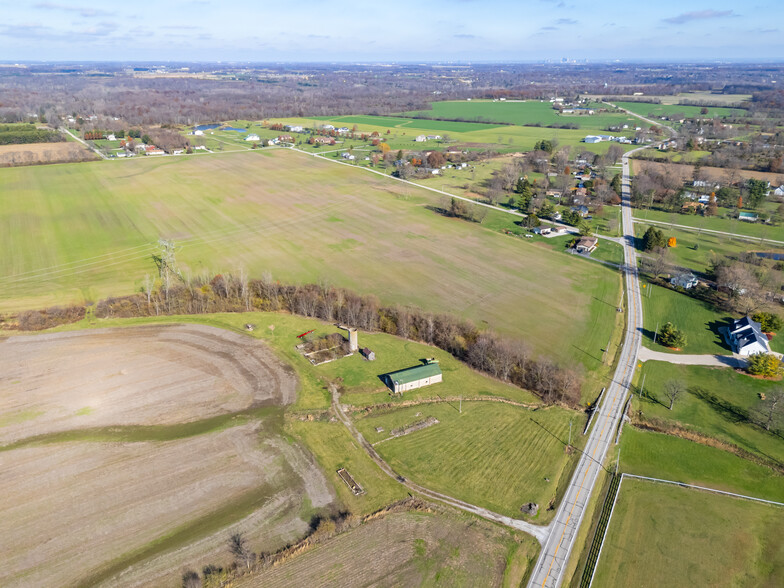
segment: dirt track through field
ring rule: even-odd
[[[308,452],[280,437],[282,411],[273,407],[295,401],[296,377],[261,342],[240,334],[200,325],[170,325],[61,333],[0,339],[0,439],[3,443],[53,432],[81,435],[79,441],[64,441],[64,436],[49,437],[49,443],[0,451],[0,586],[60,586],[88,584],[135,586],[178,585],[182,567],[224,562],[228,529],[244,531],[258,549],[275,549],[300,537],[308,529],[301,508],[320,508],[334,501],[333,490]],[[253,419],[227,423],[229,428],[195,435],[187,423],[248,408],[267,407],[253,413]],[[146,440],[149,429],[135,425],[155,425],[182,435],[163,442]],[[124,441],[104,441],[121,431]],[[182,537],[168,545],[166,537]],[[155,547],[163,538],[166,549]],[[133,560],[137,551],[148,555]]]
[[[201,325],[171,325],[59,333],[47,335],[13,337],[0,342],[0,443],[8,443],[27,437],[79,428],[118,425],[162,425],[187,422],[245,409],[254,406],[290,404],[295,400],[296,381],[291,371],[283,367],[264,344],[244,335]]]

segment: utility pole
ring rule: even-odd
[[[462,414],[462,391],[460,395],[459,406],[459,413]]]
[[[645,378],[647,374],[643,374],[643,378],[642,383],[639,394],[641,398],[644,393],[644,390]]]
[[[569,441],[568,445],[571,446],[571,442],[572,426],[572,421],[570,418],[569,427]]]

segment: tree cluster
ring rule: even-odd
[[[579,404],[581,378],[575,371],[558,366],[548,359],[534,358],[525,345],[476,328],[472,323],[448,315],[427,313],[422,310],[398,306],[382,307],[376,297],[359,295],[350,291],[322,285],[282,285],[267,275],[259,280],[249,280],[243,276],[219,275],[209,280],[198,278],[178,283],[169,289],[146,287],[144,292],[129,296],[102,300],[96,305],[95,314],[99,318],[211,313],[216,312],[241,312],[251,310],[276,311],[284,310],[303,316],[338,322],[369,331],[380,331],[437,346],[480,371],[537,393],[546,403],[560,402],[574,406]]]

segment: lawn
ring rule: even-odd
[[[762,244],[721,235],[716,235],[693,230],[674,228],[664,225],[657,225],[656,228],[662,230],[666,237],[676,237],[677,246],[669,249],[670,260],[673,264],[691,269],[704,274],[708,270],[711,258],[714,254],[722,256],[731,255],[753,251],[773,251],[784,252],[784,248],[778,248],[768,244]],[[641,238],[650,225],[645,224],[645,220],[635,220],[635,233],[637,237]]]
[[[732,317],[726,313],[718,311],[708,304],[685,294],[643,280],[642,295],[644,321],[643,344],[647,347],[659,351],[672,352],[657,341],[653,342],[654,334],[668,321],[686,334],[686,344],[681,351],[685,354],[715,354],[730,355],[731,351],[725,344],[717,329],[727,324]]]
[[[781,541],[781,530],[784,523],[784,508],[670,485],[658,484],[636,479],[625,479],[622,483],[594,579],[595,586],[781,586],[784,582],[784,546]]]
[[[641,373],[645,375],[645,398],[634,397],[633,411],[641,411],[645,420],[657,420],[678,425],[682,427],[739,447],[764,459],[784,465],[784,443],[781,438],[749,422],[749,418],[760,401],[759,394],[772,392],[781,386],[780,382],[774,382],[758,380],[729,368],[712,368],[696,366],[675,365],[656,361],[649,361],[644,363]],[[681,381],[686,389],[677,400],[672,410],[668,410],[669,400],[664,396],[665,383],[670,380]]]
[[[760,498],[784,502],[784,477],[770,468],[739,457],[726,451],[673,436],[626,427],[621,437],[621,471],[649,477],[654,477],[744,494]]]
[[[520,506],[533,501],[541,506],[536,522],[545,522],[551,519],[555,511],[546,511],[547,506],[567,481],[577,454],[568,457],[564,449],[568,440],[570,419],[574,421],[572,439],[575,444],[585,441],[579,433],[584,423],[584,416],[555,407],[533,411],[496,402],[463,402],[461,414],[459,401],[375,412],[356,421],[357,427],[369,442],[375,443],[389,437],[392,430],[414,424],[430,417],[438,419],[438,424],[376,444],[375,448],[397,472],[424,486],[513,517],[521,518]]]
[[[0,170],[0,247],[6,254],[0,260],[0,309],[4,311],[86,301],[139,291],[145,275],[157,273],[152,257],[159,236],[176,240],[178,264],[184,275],[211,275],[243,268],[254,278],[269,270],[274,278],[287,282],[324,282],[379,296],[381,303],[410,305],[435,312],[447,312],[528,341],[535,351],[566,360],[577,360],[589,368],[610,337],[619,285],[615,271],[512,239],[474,223],[445,218],[428,209],[441,197],[419,188],[286,150],[270,150],[199,157],[139,158],[131,161]],[[568,341],[580,341],[579,353]]]
[[[488,123],[503,123],[521,126],[542,125],[557,125],[574,124],[583,131],[604,131],[610,126],[627,124],[633,129],[641,123],[638,118],[622,113],[603,113],[591,115],[569,114],[559,114],[553,107],[552,103],[535,100],[521,101],[463,100],[432,102],[430,110],[415,111],[403,113],[402,116],[430,119],[460,119],[468,121],[478,121]],[[607,108],[607,105],[591,105],[590,108]]]
[[[695,231],[703,229],[733,233],[750,237],[747,241],[747,246],[759,248],[766,250],[772,247],[764,241],[770,239],[784,242],[784,226],[780,225],[774,226],[762,223],[752,223],[730,218],[725,218],[721,216],[707,217],[700,215],[675,213],[656,210],[644,210],[634,209],[635,219],[643,222],[647,220],[658,221],[663,223],[684,225],[695,228]],[[720,214],[726,213],[729,209],[720,209]],[[696,238],[696,233],[692,232],[693,238]]]

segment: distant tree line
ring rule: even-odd
[[[330,322],[337,322],[369,331],[379,331],[422,342],[441,348],[474,368],[491,376],[534,392],[546,402],[578,406],[580,399],[581,376],[573,370],[564,368],[545,358],[536,358],[524,343],[478,329],[470,322],[445,314],[433,314],[414,308],[399,306],[381,306],[377,298],[322,284],[288,285],[277,282],[267,275],[258,280],[248,280],[245,276],[218,275],[211,279],[196,278],[178,283],[167,290],[153,287],[150,280],[142,293],[102,300],[96,305],[95,314],[98,318],[194,314],[221,312],[266,311],[285,311]]]
[[[39,129],[32,125],[0,125],[0,145],[57,142],[65,141],[65,138],[58,132],[47,129]]]

